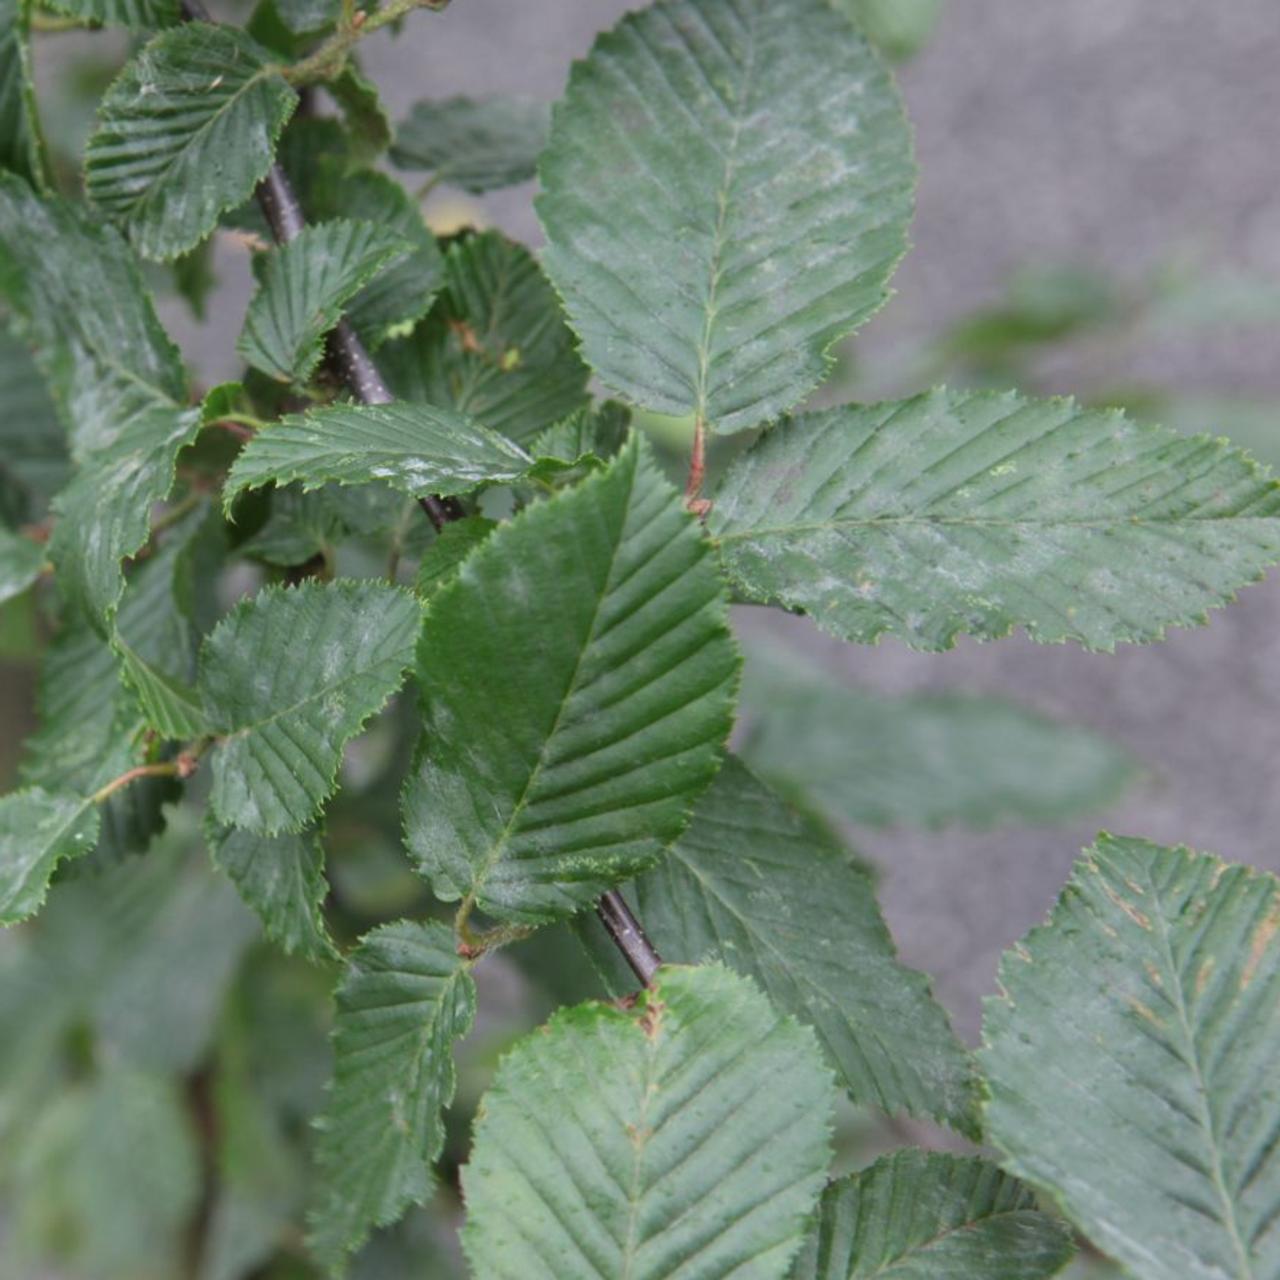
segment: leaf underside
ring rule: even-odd
[[[684,825],[688,808],[713,777],[729,730],[738,659],[727,629],[727,606],[709,545],[637,436],[610,467],[556,498],[534,505],[496,531],[465,560],[457,576],[433,596],[416,659],[424,720],[423,749],[405,790],[404,807],[407,844],[440,897],[470,896],[495,917],[538,922],[569,915],[609,887],[653,862]]]
[[[827,1168],[832,1085],[809,1032],[778,1016],[751,983],[719,966],[665,969],[631,1009],[596,1003],[562,1011],[503,1058],[481,1110],[462,1183],[469,1211],[462,1241],[475,1274],[490,1280],[592,1280],[621,1276],[639,1280],[783,1280]]]
[[[999,974],[1003,996],[987,1000],[981,1061],[988,1078],[987,1130],[1011,1171],[1050,1192],[1089,1238],[1140,1280],[1273,1280],[1280,1275],[1280,1036],[1280,886],[1275,877],[1182,849],[1165,848],[1140,840],[1104,836],[1082,858],[1050,919],[1005,955]]]
[[[583,354],[605,384],[635,403],[662,413],[697,416],[716,429],[734,432],[772,419],[801,400],[828,372],[830,344],[851,332],[886,300],[886,284],[904,251],[915,177],[908,126],[888,72],[863,38],[826,0],[660,0],[599,38],[588,60],[575,64],[565,97],[555,108],[550,142],[539,163],[544,192],[536,204],[549,245],[544,260],[582,343]]]
[[[847,640],[869,644],[888,634],[926,651],[947,649],[961,633],[993,640],[1020,626],[1037,642],[1075,641],[1092,650],[1160,639],[1168,626],[1192,625],[1280,558],[1280,486],[1245,454],[1207,436],[1188,438],[1155,426],[1138,425],[1117,411],[1084,410],[1069,400],[1028,400],[1016,394],[938,390],[898,403],[840,408],[797,416],[775,426],[730,466],[716,492],[709,525],[720,544],[726,570],[744,597],[809,613],[821,627]]]

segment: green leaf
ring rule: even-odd
[[[236,29],[193,22],[158,36],[130,62],[102,99],[97,128],[87,145],[85,177],[87,193],[109,216],[122,223],[141,254],[167,260],[189,250],[213,230],[221,213],[245,201],[271,165],[276,140],[295,107],[298,98],[279,73],[267,51]]]
[[[433,596],[416,658],[424,718],[423,750],[405,790],[404,807],[408,846],[440,898],[469,896],[496,917],[538,922],[571,914],[606,889],[651,864],[682,829],[691,803],[714,776],[730,726],[738,660],[728,629],[725,597],[710,548],[638,436],[611,467],[561,495],[529,508],[497,531],[465,561],[457,577]]]
[[[10,600],[28,589],[39,576],[45,559],[43,548],[31,539],[14,533],[0,526],[0,603]]]
[[[362,484],[380,481],[411,496],[463,494],[487,483],[508,483],[525,474],[534,462],[517,444],[459,413],[422,404],[394,403],[379,405],[333,405],[288,418],[257,434],[238,455],[223,492],[228,509],[238,492],[273,482],[280,485],[299,480],[306,491],[327,483]]]
[[[38,1118],[38,1128],[28,1151],[23,1189],[28,1221],[36,1224],[34,1245],[77,1263],[76,1272],[103,1280],[133,1280],[144,1275],[174,1275],[180,1265],[185,1234],[199,1202],[201,1185],[199,1152],[179,1082],[108,1065],[103,1073],[70,1088]]]
[[[718,966],[664,969],[631,1009],[599,1003],[563,1010],[506,1055],[481,1106],[463,1185],[468,1214],[462,1240],[474,1273],[488,1280],[595,1280],[606,1275],[648,1280],[782,1280],[823,1183],[828,1157],[833,1088],[809,1031],[779,1017],[751,983]]]
[[[54,11],[74,18],[85,24],[125,27],[138,30],[148,30],[174,25],[180,20],[181,14],[176,0],[48,0],[47,7]]]
[[[530,252],[496,232],[485,232],[451,244],[445,255],[446,287],[432,312],[409,338],[385,345],[378,363],[398,397],[453,408],[522,443],[586,404],[588,371],[576,352],[573,336],[564,322],[555,294]]]
[[[45,163],[35,96],[29,40],[29,0],[0,0],[0,168],[17,174],[39,189],[45,185]]]
[[[363,160],[373,162],[390,146],[393,134],[392,124],[380,98],[376,84],[362,72],[353,59],[349,59],[341,74],[326,83],[326,89],[342,111],[357,155]]]
[[[984,828],[1002,821],[1055,823],[1116,801],[1137,776],[1136,763],[1125,751],[1092,732],[1054,721],[999,698],[951,692],[886,697],[849,688],[792,653],[780,651],[758,664],[753,650],[743,685],[742,710],[751,723],[740,753],[757,773],[808,809],[815,806],[833,820],[876,826],[941,827],[954,822]]]
[[[167,408],[157,408],[138,415],[113,442],[87,456],[69,486],[53,502],[57,517],[48,552],[67,600],[85,611],[96,626],[113,615],[125,584],[120,561],[140,550],[149,538],[152,507],[167,496],[173,484],[178,453],[195,439],[200,427],[200,412],[196,408],[182,412]]]
[[[981,1061],[988,1078],[987,1129],[1010,1171],[1051,1193],[1086,1236],[1139,1280],[1267,1280],[1280,1274],[1280,1096],[1274,1067],[1280,1052],[1280,886],[1275,877],[1182,849],[1103,835],[1079,862],[1051,917],[1006,955],[1000,967],[1001,996],[987,1000]]]
[[[1219,439],[1182,437],[1158,427],[1136,425],[1118,412],[1083,410],[1069,400],[1027,400],[1014,393],[934,391],[907,401],[802,414],[773,428],[731,465],[716,493],[709,522],[733,582],[746,598],[809,613],[821,627],[847,640],[868,644],[889,633],[922,650],[945,650],[964,632],[985,640],[1006,635],[1019,625],[1038,642],[1074,640],[1090,649],[1160,639],[1168,626],[1197,624],[1280,556],[1280,486],[1248,457]]]
[[[881,1159],[864,1170],[829,1185],[789,1280],[1011,1280],[1037,1280],[1057,1274],[1074,1253],[1071,1238],[1057,1220],[1037,1210],[1033,1193],[985,1160],[905,1149]]]
[[[721,961],[756,981],[779,1009],[812,1026],[839,1081],[857,1103],[931,1117],[974,1137],[978,1134],[976,1087],[968,1053],[954,1035],[923,974],[901,966],[867,874],[818,826],[791,809],[731,756],[694,810],[692,822],[664,859],[625,890],[660,954],[668,961],[695,963]],[[591,923],[590,944],[607,968],[611,960],[602,931]],[[618,995],[632,990],[635,980],[619,972]]]
[[[50,498],[65,484],[69,468],[65,436],[40,373],[23,344],[0,328],[0,501],[5,517],[14,524],[38,522],[44,515]],[[3,191],[0,187],[0,208],[3,208]],[[4,252],[0,246],[0,263]]]
[[[409,242],[413,251],[403,260],[384,269],[353,298],[345,310],[348,319],[366,343],[374,347],[407,330],[428,313],[444,281],[444,259],[435,238],[426,225],[418,205],[399,184],[385,174],[369,169],[351,169],[347,161],[338,162],[334,157],[323,157],[315,167],[316,189],[311,204],[316,216],[349,218],[375,222]]]
[[[434,171],[436,179],[478,195],[533,179],[538,156],[546,144],[550,119],[548,104],[511,96],[496,96],[478,99],[460,96],[437,101],[420,101],[413,106],[408,117],[398,126],[390,157],[396,168]]]
[[[421,599],[427,600],[456,577],[461,565],[474,550],[487,539],[498,526],[496,522],[481,516],[470,516],[445,525],[435,540],[428,546],[419,563],[414,589]]]
[[[549,245],[543,262],[563,298],[586,359],[605,384],[640,406],[671,415],[694,415],[719,431],[737,431],[769,420],[799,402],[830,371],[829,347],[876,311],[887,297],[887,282],[905,250],[915,174],[908,126],[889,74],[863,38],[825,1],[667,0],[623,19],[573,70],[539,166],[544,191],[536,204]]]
[[[475,1012],[475,990],[468,966],[458,958],[452,931],[442,924],[403,922],[382,926],[366,936],[351,957],[338,991],[334,1035],[335,1074],[325,1112],[317,1124],[321,1132],[316,1153],[321,1177],[311,1213],[311,1247],[324,1262],[335,1267],[367,1236],[371,1227],[395,1222],[409,1205],[425,1201],[432,1187],[431,1167],[444,1146],[443,1112],[452,1100],[455,1084],[452,1045],[471,1028]]]
[[[219,821],[267,834],[306,826],[333,790],[344,746],[401,685],[420,624],[420,607],[408,592],[376,583],[348,581],[328,584],[308,582],[292,589],[268,589],[234,609],[207,638],[201,652],[199,683],[211,727],[224,736],[213,757],[211,805]]]
[[[12,924],[34,914],[43,903],[50,877],[59,862],[89,853],[97,842],[99,817],[96,808],[81,796],[32,788],[0,797],[0,924]]]
[[[583,407],[538,435],[529,446],[534,456],[558,459],[570,463],[576,463],[586,457],[607,461],[617,454],[625,442],[631,421],[631,411],[615,401],[607,401],[600,405]]]
[[[133,255],[115,231],[94,221],[82,207],[56,198],[41,200],[18,178],[0,174],[0,294],[10,304],[17,333],[32,348],[69,435],[73,453],[79,458],[110,444],[140,415],[161,406],[172,410],[186,402],[186,381],[180,355],[158,322]]]
[[[237,350],[251,365],[284,382],[306,383],[323,355],[323,337],[342,316],[344,305],[385,267],[407,256],[410,246],[397,233],[372,223],[341,220],[306,227],[290,242],[267,252],[259,290],[251,301]]]
[[[834,0],[836,7],[853,19],[884,54],[895,61],[903,61],[916,55],[932,36],[942,13],[942,0]]]
[[[339,0],[273,0],[275,12],[287,30],[296,35],[318,31],[328,26],[337,19],[340,9]]]
[[[324,921],[323,904],[329,890],[324,868],[324,851],[318,832],[313,830],[269,836],[222,825],[210,819],[205,824],[206,840],[213,863],[230,878],[248,906],[261,918],[266,934],[289,954],[298,953],[312,959],[330,958],[337,954]]]

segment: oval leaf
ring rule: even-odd
[[[982,1059],[989,1083],[987,1135],[1006,1155],[1010,1171],[1051,1192],[1090,1239],[1140,1280],[1271,1280],[1280,1274],[1280,989],[1280,884],[1275,877],[1182,849],[1105,836],[1082,858],[1047,925],[1034,930],[1001,962],[1002,995],[986,1002]]]
[[[575,66],[539,168],[545,192],[536,203],[549,245],[544,259],[591,365],[607,385],[646,408],[677,415],[694,414],[717,430],[736,431],[772,419],[801,400],[828,372],[830,344],[851,332],[885,301],[887,281],[905,250],[915,182],[909,129],[889,74],[864,39],[826,0],[660,0],[599,38],[588,60]]]
[[[839,408],[795,417],[773,428],[731,465],[717,491],[709,524],[721,544],[725,567],[744,596],[810,614],[820,626],[845,639],[870,644],[887,633],[925,650],[947,649],[960,634],[998,639],[1019,626],[1040,643],[1073,640],[1092,650],[1160,639],[1168,626],[1196,624],[1280,557],[1280,486],[1245,454],[1209,436],[1191,438],[1131,421],[1120,412],[1084,410],[1068,399],[1028,400],[1017,394],[937,390],[904,402]]]
[[[406,786],[404,809],[408,845],[441,898],[472,896],[485,911],[510,920],[545,921],[572,913],[609,887],[653,862],[683,826],[691,803],[713,778],[730,727],[737,658],[727,627],[727,606],[710,547],[639,439],[634,438],[611,467],[556,498],[537,504],[491,535],[464,561],[457,576],[434,594],[417,654],[424,718],[423,753]]]
[[[810,1032],[777,1015],[752,984],[718,965],[699,969],[665,969],[631,1009],[596,1003],[561,1012],[504,1057],[480,1111],[470,1162],[462,1172],[468,1219],[462,1239],[475,1275],[496,1280],[589,1280],[623,1276],[636,1280],[783,1280],[826,1172],[833,1089]]]
[[[192,248],[213,230],[220,214],[246,200],[270,167],[277,138],[296,106],[297,96],[273,66],[270,54],[242,32],[223,26],[191,23],[158,36],[127,66],[102,99],[97,128],[87,145],[85,178],[88,195],[112,218],[122,223],[139,252],[150,258],[170,259]]]

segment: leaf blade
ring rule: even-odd
[[[544,190],[536,205],[549,246],[545,258],[588,361],[606,384],[632,402],[662,413],[697,416],[715,430],[736,431],[768,421],[803,398],[828,372],[828,348],[880,307],[905,243],[915,177],[908,128],[889,75],[854,27],[824,0],[805,0],[782,7],[764,0],[670,0],[623,19],[573,71],[539,166]]]
[[[989,1080],[987,1129],[1011,1171],[1050,1191],[1088,1236],[1141,1280],[1204,1280],[1225,1275],[1261,1280],[1280,1268],[1280,1161],[1272,1137],[1280,1124],[1280,1097],[1268,1073],[1280,1042],[1280,885],[1273,876],[1227,865],[1209,855],[1104,835],[1084,854],[1050,918],[1004,958],[1000,971],[1004,996],[986,1002],[981,1060]],[[1099,1148],[1113,1153],[1105,1162],[1095,1159]]]
[[[43,903],[52,872],[61,861],[88,853],[97,841],[99,816],[95,807],[79,795],[52,793],[35,786],[0,798],[0,924],[13,924],[35,913]]]
[[[961,633],[992,640],[1021,627],[1037,642],[1074,641],[1092,650],[1159,639],[1167,627],[1192,625],[1280,557],[1280,487],[1246,455],[1208,437],[1191,438],[1132,422],[1117,412],[1080,409],[1070,400],[1028,400],[1016,394],[937,390],[899,403],[841,408],[797,416],[767,433],[729,468],[715,495],[709,526],[720,544],[727,572],[745,596],[809,613],[819,625],[844,639],[869,644],[887,633],[925,651],[949,648]]]
[[[503,918],[540,922],[570,913],[608,887],[653,861],[683,825],[688,804],[712,780],[729,727],[737,658],[727,630],[725,598],[707,544],[637,437],[610,468],[498,529],[464,561],[459,575],[434,595],[418,651],[418,675],[424,701],[425,748],[404,790],[405,829],[410,850],[442,898],[472,896],[485,911]],[[515,651],[526,655],[519,669],[509,661]]]

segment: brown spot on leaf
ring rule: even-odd
[[[1264,959],[1271,944],[1280,930],[1280,895],[1273,898],[1271,908],[1256,929],[1251,940],[1248,956],[1241,976],[1241,989],[1247,988],[1255,977]]]

